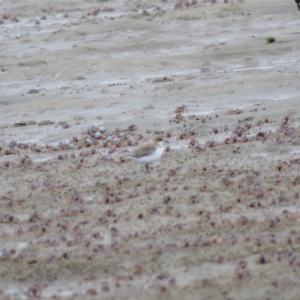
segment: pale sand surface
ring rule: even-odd
[[[174,10],[175,1],[58,1],[14,1],[2,0],[0,10],[0,91],[0,299],[9,299],[299,299],[300,283],[300,203],[300,116],[299,62],[300,52],[300,15],[294,1],[258,0],[230,3],[203,4]],[[160,131],[167,132],[170,147],[148,175],[143,165],[121,160],[122,154]],[[85,143],[101,125],[106,127],[100,138],[91,138],[92,146]],[[267,36],[275,36],[276,43],[266,44]],[[64,142],[67,138],[73,144],[70,149]],[[107,136],[112,136],[112,142],[106,142]],[[93,14],[98,7],[101,11]]]

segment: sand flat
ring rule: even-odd
[[[300,213],[299,196],[300,131],[299,102],[299,13],[294,1],[260,0],[208,3],[200,2],[175,8],[176,1],[150,1],[127,2],[114,0],[104,1],[51,1],[51,5],[38,1],[25,0],[21,2],[1,1],[0,102],[0,299],[166,299],[297,299],[299,292],[300,239],[299,222]],[[170,142],[161,160],[150,168],[150,176],[146,172],[144,166],[122,159],[122,155],[160,131],[165,132]],[[276,37],[274,43],[265,43],[268,36]]]

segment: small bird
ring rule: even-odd
[[[150,174],[149,169],[149,164],[153,164],[154,163],[160,159],[163,153],[164,149],[161,144],[164,142],[169,142],[165,140],[163,135],[156,135],[148,141],[143,143],[130,154],[125,157],[134,161],[145,164],[145,167],[148,173],[149,174]]]

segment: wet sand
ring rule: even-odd
[[[299,196],[300,133],[299,102],[299,13],[294,1],[236,1],[232,3],[203,3],[175,8],[175,1],[142,1],[126,3],[119,1],[52,1],[51,5],[29,0],[22,3],[3,1],[0,16],[0,36],[3,50],[0,55],[0,188],[0,277],[0,299],[90,299],[294,299],[298,298],[300,265]],[[149,176],[143,165],[121,159],[123,155],[155,134],[163,131],[170,142],[161,160],[151,167]],[[276,37],[274,43],[265,43],[268,36]]]

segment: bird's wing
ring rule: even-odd
[[[156,146],[158,145],[152,144],[154,143],[149,141],[144,143],[143,144],[132,152],[131,157],[139,158],[145,156],[149,155],[156,150]]]

